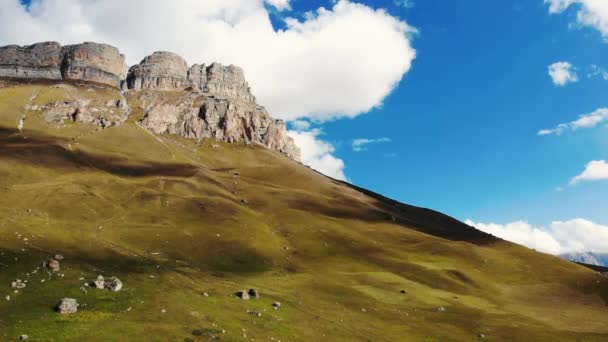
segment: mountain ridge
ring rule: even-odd
[[[0,78],[18,80],[38,80],[80,82],[103,85],[122,90],[123,95],[135,92],[142,96],[136,101],[144,104],[144,117],[139,119],[143,127],[157,134],[178,134],[191,138],[212,138],[219,141],[257,143],[282,153],[299,161],[300,151],[288,134],[285,122],[271,117],[264,107],[257,104],[241,68],[233,65],[225,66],[215,62],[208,66],[196,64],[189,68],[186,61],[178,55],[170,52],[156,52],[144,58],[140,63],[128,68],[125,63],[125,56],[116,48],[110,45],[90,42],[79,44],[63,46],[56,42],[45,42],[26,46],[11,45],[0,47]],[[66,103],[47,103],[36,108],[47,112],[49,120],[62,124],[66,120],[81,121],[95,124],[102,128],[121,124],[128,119],[130,112],[120,111],[129,107],[124,105],[130,96],[123,96],[116,104],[116,114],[112,109],[112,118],[96,114],[102,108],[88,108],[87,104],[81,101]],[[168,93],[177,91],[186,94],[181,98],[176,98]],[[156,92],[155,96],[147,96],[151,92]]]

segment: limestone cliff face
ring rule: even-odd
[[[27,46],[21,46],[13,45],[0,47],[0,77],[5,77],[29,79],[68,80],[77,80],[93,82],[110,85],[116,87],[120,87],[122,81],[126,76],[126,70],[125,57],[119,53],[118,49],[109,45],[88,42],[82,44],[63,46],[55,42],[45,42]]]
[[[188,65],[184,59],[175,53],[160,51],[144,58],[139,64],[127,68],[124,57],[117,48],[104,44],[90,43],[62,46],[54,41],[25,46],[15,45],[0,47],[0,78],[66,80],[103,84],[124,90],[124,95],[137,98],[144,112],[144,117],[138,122],[141,126],[156,134],[176,134],[191,138],[209,138],[227,142],[259,143],[299,161],[300,153],[293,140],[287,134],[285,123],[281,120],[273,120],[265,108],[257,104],[241,68],[233,65],[225,66],[218,63]],[[103,128],[123,123],[131,112],[124,100],[114,110],[111,105],[104,109],[78,102],[49,103],[39,108],[44,118],[49,122],[62,124],[67,121],[79,121],[94,124]]]

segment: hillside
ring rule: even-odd
[[[601,341],[608,339],[608,278],[582,266],[494,238],[442,214],[402,204],[348,184],[330,179],[277,152],[256,143],[228,143],[206,138],[191,139],[171,134],[153,134],[135,123],[144,117],[139,101],[142,94],[165,96],[154,90],[131,90],[125,95],[130,115],[124,123],[104,128],[85,122],[48,123],[35,106],[78,100],[101,106],[121,98],[119,89],[72,83],[33,82],[23,83],[4,81],[0,84],[0,285],[0,340],[14,340],[26,333],[31,341],[140,341],[202,341],[214,338],[229,341],[309,341],[313,340],[346,341],[472,340]],[[125,285],[119,293],[82,287],[100,275],[118,277]],[[63,297],[75,298],[81,305],[77,313],[63,316],[52,309]],[[47,273],[40,264],[61,253],[61,271]],[[233,295],[237,290],[256,288],[261,298],[244,301]],[[9,285],[17,279],[27,280],[27,286],[16,293]],[[186,92],[172,91],[171,96],[185,96]],[[272,303],[282,303],[275,311]]]

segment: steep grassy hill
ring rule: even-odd
[[[134,124],[143,112],[131,101],[132,115],[126,124],[101,130],[85,124],[68,123],[61,127],[46,124],[38,112],[25,111],[24,105],[79,98],[104,103],[118,95],[114,90],[75,85],[55,89],[44,84],[18,84],[0,83],[0,340],[15,340],[24,333],[31,341],[206,341],[214,338],[229,341],[450,341],[455,340],[608,341],[608,278],[582,266],[494,238],[439,213],[398,203],[373,193],[328,178],[277,153],[258,146],[190,140],[175,136],[155,136]],[[119,277],[125,285],[119,293],[82,287],[98,275]],[[76,298],[81,305],[77,314],[60,315],[52,309],[64,297]],[[57,253],[64,256],[59,273],[48,273],[39,266]],[[233,296],[238,289],[257,288],[261,298],[244,301]],[[9,285],[16,279],[28,280],[27,286],[16,293]],[[22,131],[17,129],[21,117],[26,116]],[[282,304],[278,311],[271,308],[274,301]]]

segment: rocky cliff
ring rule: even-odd
[[[62,46],[54,41],[25,46],[10,45],[0,48],[0,77],[16,79],[43,79],[59,81],[77,81],[108,85],[123,91],[117,106],[107,115],[105,107],[93,107],[86,101],[55,102],[36,107],[47,121],[63,124],[68,120],[95,124],[103,128],[120,124],[126,121],[132,109],[126,102],[129,98],[135,99],[145,114],[137,123],[155,134],[176,134],[191,138],[209,138],[227,142],[258,143],[299,161],[300,151],[289,136],[283,120],[273,120],[265,108],[257,104],[241,68],[233,65],[225,66],[218,63],[188,65],[184,59],[175,53],[160,51],[146,57],[138,64],[127,69],[124,57],[117,48],[104,44],[90,43]]]
[[[127,68],[124,55],[120,54],[118,49],[109,45],[87,42],[82,44],[63,46],[56,42],[45,42],[27,46],[21,46],[13,45],[0,47],[0,77],[29,79],[70,80],[79,80],[99,83],[119,87],[126,76]]]

